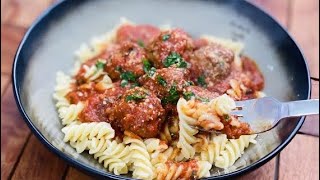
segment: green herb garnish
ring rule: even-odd
[[[187,63],[184,60],[179,54],[175,52],[171,52],[171,54],[169,54],[166,58],[163,63],[165,67],[170,67],[172,65],[176,64],[178,68],[185,68],[187,67]]]
[[[136,82],[136,78],[135,74],[129,71],[125,72],[122,72],[120,75],[120,79],[122,79],[121,84],[122,87],[126,86],[129,82],[138,83]]]
[[[159,75],[156,77],[157,82],[161,85],[164,86],[168,85],[167,84],[167,83],[164,78]]]
[[[197,80],[198,84],[202,86],[202,87],[206,87],[207,84],[206,84],[204,75],[202,75],[198,77]]]
[[[142,60],[143,64],[143,69],[146,74],[150,77],[152,77],[154,74],[156,70],[154,67],[152,67],[151,63],[146,59],[144,59]]]
[[[140,39],[136,41],[138,42],[137,43],[140,47],[144,48],[145,47],[144,42]]]
[[[170,38],[170,34],[166,34],[162,36],[162,40],[165,41],[166,41]]]
[[[101,60],[98,60],[95,65],[96,65],[97,70],[105,69],[104,68],[104,67],[106,63]]]
[[[156,70],[157,69],[153,67],[148,71],[147,75],[150,77],[151,77],[155,74]]]
[[[146,59],[144,59],[142,60],[143,64],[143,70],[146,72],[144,73],[148,73],[148,72],[151,68],[151,63]]]
[[[177,102],[179,98],[180,97],[176,87],[174,84],[173,87],[172,85],[169,91],[169,96],[166,97],[162,99],[162,103],[167,104],[167,103],[171,103],[173,104]]]
[[[142,94],[138,92],[135,92],[134,94],[126,96],[126,102],[131,101],[138,101],[144,99],[145,99],[146,95],[147,94]]]
[[[203,102],[209,102],[210,101],[209,98],[205,98],[198,96],[196,96],[197,99]]]
[[[119,66],[118,66],[114,69],[117,71],[121,73],[122,72],[122,68]]]
[[[196,95],[192,92],[184,92],[183,95],[184,99],[186,99],[188,101],[189,100],[194,96]]]
[[[230,120],[230,116],[228,114],[224,114],[223,117],[223,118],[225,121],[229,121]]]
[[[128,85],[129,81],[128,83],[128,80],[122,80],[120,83],[121,87],[126,87],[124,86]]]

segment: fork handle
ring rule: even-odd
[[[286,102],[282,104],[283,117],[281,118],[289,117],[293,117],[309,115],[319,114],[319,99],[312,99],[308,100],[302,100],[296,101]]]

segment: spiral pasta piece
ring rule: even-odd
[[[90,146],[91,142],[88,138],[85,138],[85,139],[73,142],[70,142],[70,145],[74,148],[76,149],[77,153],[82,153],[84,151],[89,149],[89,144]]]
[[[83,109],[84,108],[84,104],[81,102],[77,103],[79,104],[72,104],[68,106],[64,106],[59,108],[58,110],[59,116],[62,120],[62,124],[65,125],[67,125],[78,119],[78,116]]]
[[[81,141],[87,138],[87,139],[92,140],[90,139],[96,138],[100,139],[101,138],[110,139],[114,138],[115,134],[115,133],[110,124],[105,122],[101,122],[97,123],[98,122],[94,122],[90,123],[72,124],[71,124],[63,128],[62,131],[65,135],[64,140],[66,142],[70,141],[71,142]]]
[[[110,77],[106,74],[105,74],[102,79],[102,80],[97,83],[95,87],[99,90],[102,91],[106,89],[112,88],[114,85],[113,86],[112,81]]]
[[[228,114],[230,114],[231,111],[236,108],[236,106],[235,102],[232,98],[225,94],[222,95],[214,99],[209,103],[213,108],[218,115],[221,116]]]
[[[181,152],[184,157],[184,158],[189,159],[194,156],[195,152],[195,150],[192,144],[196,143],[196,138],[194,135],[198,133],[198,130],[192,127],[192,126],[196,125],[196,119],[187,116],[183,110],[183,107],[187,107],[187,102],[184,98],[180,98],[177,104],[177,108],[179,117],[179,130],[180,128],[179,135],[179,140],[177,146],[177,147],[181,148]]]
[[[221,134],[219,135],[212,135],[212,136],[209,140],[209,142],[207,146],[207,148],[203,149],[202,150],[200,153],[200,160],[210,162],[208,163],[214,164],[214,161],[215,163],[217,157],[219,156],[221,151],[224,150],[225,144],[226,144],[228,140],[226,135],[225,134]]]
[[[130,156],[129,147],[125,145],[114,140],[112,141],[104,137],[100,139],[96,138],[92,138],[90,145],[88,146],[89,152],[89,154],[93,154],[95,159],[98,159],[98,162],[104,164],[102,165],[110,171],[110,172],[114,172],[116,175],[129,173],[128,172],[128,164]]]
[[[216,159],[215,166],[220,168],[224,168],[225,169],[233,165],[238,158],[243,154],[244,150],[244,149],[248,147],[250,143],[255,143],[256,141],[254,140],[256,136],[257,135],[243,135],[236,139],[229,139],[225,146],[224,150],[220,152],[220,154]]]
[[[56,82],[55,91],[53,95],[53,97],[56,101],[56,107],[59,109],[63,107],[68,107],[70,104],[68,100],[65,97],[66,94],[71,91],[71,89],[70,85],[72,82],[72,81],[71,77],[64,74],[64,73],[59,71],[56,75]]]
[[[90,81],[96,80],[96,79],[105,74],[103,70],[104,69],[97,68],[96,65],[93,65],[89,67],[90,66],[84,65],[83,67],[85,70],[84,78],[85,78]]]
[[[191,161],[183,162],[174,162],[170,161],[156,165],[156,179],[161,180],[165,179],[168,180],[184,179],[197,178],[207,177],[211,175],[210,174],[209,170],[210,170],[212,165],[208,162],[204,161],[190,160]]]
[[[153,167],[150,160],[150,156],[147,150],[147,148],[143,141],[139,139],[130,137],[129,136],[125,136],[123,140],[124,144],[131,145],[129,146],[130,154],[130,162],[133,166],[132,167],[133,171],[132,176],[133,178],[142,179],[150,179],[154,178],[154,176]]]
[[[197,177],[199,178],[206,177],[210,177],[210,169],[212,168],[212,164],[206,161],[198,161],[197,164],[198,164],[198,168],[199,168],[197,172]]]

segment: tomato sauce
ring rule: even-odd
[[[178,116],[176,105],[179,98],[191,93],[202,101],[215,98],[231,89],[230,80],[235,80],[245,85],[247,89],[242,95],[240,99],[250,99],[255,98],[255,92],[264,89],[264,77],[253,60],[246,56],[242,56],[242,70],[235,68],[234,61],[235,56],[232,51],[216,44],[211,43],[204,39],[194,39],[182,29],[175,29],[163,31],[156,27],[149,25],[122,25],[116,33],[115,42],[107,46],[105,51],[82,64],[79,71],[74,77],[76,81],[72,86],[72,91],[65,96],[73,105],[81,101],[86,104],[79,116],[81,122],[109,122],[120,136],[124,131],[129,131],[143,138],[159,137],[160,132],[165,122],[172,126],[172,120]],[[83,76],[86,72],[84,66],[101,66],[103,71],[112,79],[113,87],[108,89],[102,89],[96,87],[102,76],[91,82]],[[232,138],[236,138],[243,134],[250,132],[250,127],[241,121],[239,126],[232,126],[228,121],[222,121],[224,125],[222,132]],[[195,170],[198,169],[194,160],[180,164]],[[103,64],[98,65],[98,60],[103,60]],[[191,173],[186,171],[183,176]]]

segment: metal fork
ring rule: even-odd
[[[308,115],[319,114],[319,99],[301,100],[297,101],[285,102],[280,102],[274,98],[270,97],[263,97],[263,98],[241,101],[237,101],[236,104],[237,109],[232,111],[231,114],[239,117],[240,121],[248,123],[254,134],[261,133],[267,131],[271,129],[278,124],[279,121],[285,118],[290,117],[295,117]]]

